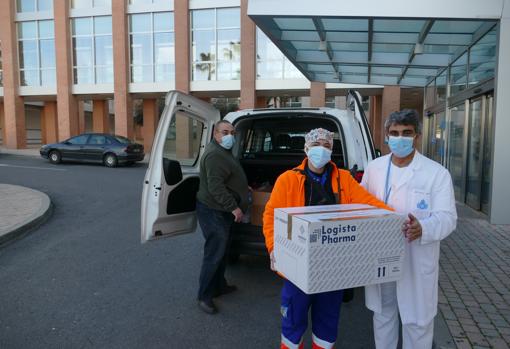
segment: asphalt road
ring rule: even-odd
[[[20,239],[0,247],[0,348],[278,348],[280,335],[279,294],[282,280],[268,269],[268,261],[261,257],[242,256],[238,263],[228,267],[227,279],[239,287],[239,292],[217,299],[220,313],[213,316],[202,313],[195,303],[203,240],[200,232],[140,245],[140,201],[145,165],[110,169],[98,165],[66,164],[55,166],[42,159],[1,154],[0,159],[0,183],[16,184],[39,190],[49,195],[54,205],[53,215],[44,225]],[[371,313],[364,307],[362,290],[357,290],[355,300],[343,306],[337,348],[373,348]],[[308,333],[306,343],[310,342]]]

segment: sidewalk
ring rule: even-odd
[[[41,224],[48,218],[51,213],[51,202],[48,196],[41,192],[32,189],[14,185],[4,184],[0,184],[0,244],[17,237],[36,227]]]
[[[6,148],[2,146],[0,146],[0,157],[2,153],[3,154],[6,154],[19,155],[35,157],[40,157],[40,153],[39,152],[40,146],[27,148],[25,149],[14,149]]]
[[[459,218],[456,231],[441,243],[440,271],[439,280],[439,309],[444,318],[458,348],[510,348],[510,225],[501,225],[497,226],[489,224],[485,216],[463,205],[458,205]]]

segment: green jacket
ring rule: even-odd
[[[207,146],[200,162],[200,181],[199,190],[197,194],[197,199],[210,208],[222,211],[230,212],[239,207],[245,213],[248,207],[248,183],[244,171],[239,162],[233,155],[231,151],[223,148],[213,139]]]

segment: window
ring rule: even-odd
[[[475,44],[469,51],[469,85],[475,85],[481,82],[494,77],[495,73],[496,58],[497,36],[496,30],[494,28]]]
[[[53,9],[53,0],[17,0],[17,12],[20,13],[31,12],[48,11],[52,11]]]
[[[55,85],[56,76],[54,30],[54,20],[42,20],[40,21],[26,21],[17,23],[18,33],[18,41],[20,72],[20,85],[27,86]]]
[[[102,135],[91,135],[89,140],[88,143],[94,145],[102,145],[106,144],[106,137]]]
[[[120,143],[124,144],[128,144],[133,143],[128,138],[121,136],[114,136],[115,139]]]
[[[174,116],[168,129],[165,141],[163,153],[163,157],[179,161],[184,166],[194,166],[198,158],[204,125],[201,121],[188,117],[187,115],[181,112],[177,112]]]
[[[73,145],[83,145],[87,143],[88,135],[81,135],[72,138],[67,141],[69,143]]]
[[[72,19],[73,53],[74,84],[96,84],[113,83],[113,64],[112,27],[112,16],[99,16],[97,17],[81,17]]]
[[[157,12],[155,13],[132,14],[129,19],[130,25],[130,48],[131,70],[131,82],[135,83],[146,82],[153,82],[170,81],[175,79],[175,52],[174,23],[173,12]]]
[[[196,81],[201,80],[240,80],[240,8],[223,8],[218,9],[195,10],[191,11],[192,49],[192,79]]]
[[[458,59],[450,66],[450,71],[451,96],[458,92],[462,91],[466,89],[467,75],[467,51]]]
[[[336,103],[335,102],[335,97],[333,96],[327,96],[325,99],[325,107],[331,108],[335,108]]]
[[[72,9],[87,9],[94,8],[107,7],[111,8],[111,0],[72,0],[72,1],[71,5]]]
[[[300,71],[292,64],[270,40],[261,30],[257,28],[257,79],[287,79],[304,78]]]

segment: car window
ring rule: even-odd
[[[182,166],[194,166],[197,161],[200,149],[200,145],[204,128],[204,124],[200,121],[190,117],[186,114],[178,111],[174,116],[166,133],[163,155],[166,158],[179,161]]]
[[[106,144],[106,137],[102,135],[91,135],[88,142],[90,144],[97,145],[101,145]]]
[[[106,137],[105,138],[106,144],[109,145],[113,144],[112,140],[110,138]]]
[[[121,136],[117,136],[117,135],[113,137],[119,142],[123,144],[128,144],[133,143],[128,138]]]
[[[89,136],[87,135],[81,135],[69,139],[67,142],[72,144],[75,145],[82,145],[86,144],[87,140]]]

